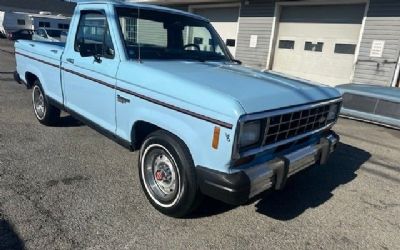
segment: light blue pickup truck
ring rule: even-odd
[[[51,125],[58,121],[61,109],[66,111],[101,132],[133,150],[140,149],[138,165],[141,184],[148,199],[155,208],[168,216],[181,217],[188,215],[205,195],[233,204],[242,204],[269,188],[282,189],[287,179],[298,171],[315,164],[324,164],[338,143],[338,137],[331,129],[337,120],[341,104],[341,95],[335,89],[273,73],[260,71],[241,66],[239,61],[233,59],[226,46],[208,20],[196,15],[172,9],[147,5],[100,1],[78,2],[71,24],[66,43],[53,43],[26,41],[16,41],[17,78],[32,89],[34,115],[42,124]]]

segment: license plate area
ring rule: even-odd
[[[288,168],[288,172],[287,176],[289,177],[294,174],[316,163],[317,163],[319,154],[319,147],[315,146],[309,146],[307,147],[299,150],[290,154],[286,155],[285,156],[286,161]]]

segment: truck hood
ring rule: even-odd
[[[175,61],[144,61],[142,65],[165,76],[169,75],[173,78],[189,85],[195,85],[217,92],[221,95],[229,96],[237,101],[242,107],[246,113],[252,113],[292,106],[321,101],[340,97],[340,93],[335,89],[331,87],[317,84],[308,81],[270,72],[264,72],[237,65],[221,63],[209,62]]]

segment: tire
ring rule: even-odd
[[[187,147],[180,139],[168,132],[162,130],[158,130],[150,134],[145,140],[141,147],[138,164],[140,181],[146,197],[155,208],[162,213],[169,216],[179,218],[189,215],[200,203],[202,196],[199,190],[196,180],[194,163]]]
[[[60,110],[49,103],[47,98],[44,92],[39,80],[36,80],[33,87],[32,92],[32,104],[35,116],[40,123],[47,126],[55,125],[59,120],[60,116]]]

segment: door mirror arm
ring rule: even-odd
[[[102,61],[101,58],[101,55],[97,54],[95,54],[94,57],[94,62],[99,63],[103,62]]]
[[[231,60],[239,65],[242,65],[242,62],[241,61],[236,59],[233,59]]]

